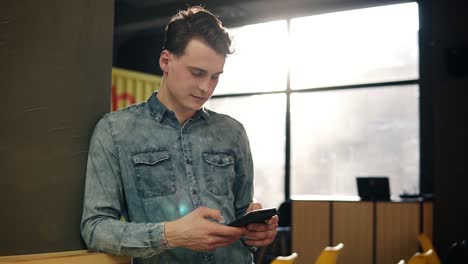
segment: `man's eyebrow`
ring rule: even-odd
[[[204,69],[193,66],[186,66],[191,70],[198,70],[204,73],[207,73],[207,70],[204,70]],[[223,71],[221,71],[214,74],[214,75],[218,74],[218,75],[223,73]]]
[[[207,71],[203,69],[197,67],[191,66],[186,66],[191,70],[196,70],[206,73]]]

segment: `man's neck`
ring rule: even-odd
[[[180,125],[182,125],[196,113],[193,111],[183,111],[179,109],[173,104],[171,103],[170,96],[166,91],[167,88],[165,88],[161,87],[159,92],[157,93],[157,97],[161,104],[162,104],[168,109],[172,111],[175,115]]]

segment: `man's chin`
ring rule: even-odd
[[[193,111],[197,111],[201,109],[205,104],[207,100],[199,101],[197,99],[197,102],[193,102],[190,106],[190,107]]]
[[[188,108],[187,106],[187,110],[189,110],[195,112],[199,110],[203,107],[204,104],[191,104]]]

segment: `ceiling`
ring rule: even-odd
[[[245,9],[250,2],[257,2],[254,0],[226,0],[222,1],[218,0],[192,1],[168,0],[115,0],[115,34],[120,35],[151,30],[160,30],[165,27],[171,16],[181,9],[184,9],[188,6],[197,5],[201,4],[220,17],[222,21],[231,20],[235,20],[246,15]]]
[[[202,5],[220,17],[224,24],[230,27],[243,24],[247,24],[278,19],[293,16],[309,15],[318,13],[329,12],[376,5],[381,5],[387,3],[407,2],[410,0],[199,0],[197,1],[191,0],[115,0],[115,35],[124,35],[138,32],[155,30],[159,31],[163,29],[169,20],[171,16],[181,9],[185,9],[189,5]]]

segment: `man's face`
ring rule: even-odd
[[[209,98],[211,97],[218,82],[219,77],[223,70],[225,60],[225,56],[217,53],[212,49],[201,41],[197,39],[191,39],[187,45],[184,54],[179,57],[167,51],[163,51],[161,58],[161,66],[166,75],[165,79],[167,94],[166,98],[167,107],[177,113],[183,114],[192,113],[200,109]]]

